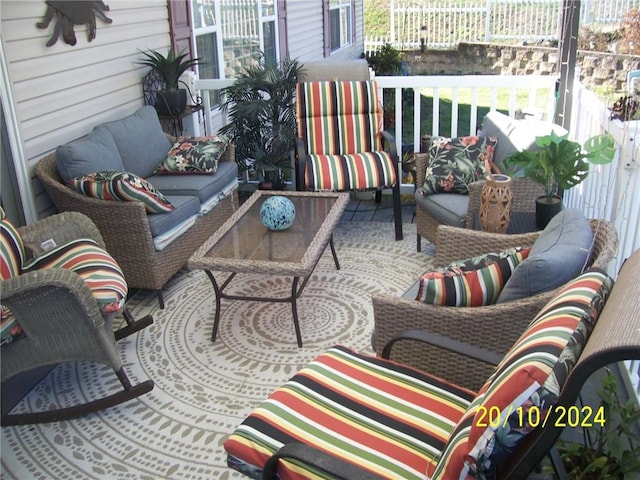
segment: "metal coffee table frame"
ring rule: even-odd
[[[188,263],[190,269],[203,269],[212,284],[216,298],[214,324],[211,339],[216,341],[221,315],[221,299],[282,303],[290,303],[298,347],[302,347],[302,341],[297,306],[297,301],[303,292],[320,258],[329,245],[336,268],[340,268],[333,240],[333,232],[349,200],[349,193],[313,192],[292,192],[256,191],[192,256]],[[323,218],[315,233],[309,232],[313,237],[306,247],[303,255],[296,261],[281,261],[272,259],[256,258],[252,254],[245,257],[230,254],[216,255],[215,249],[221,247],[221,241],[231,245],[229,238],[250,209],[255,213],[255,209],[270,195],[283,195],[297,202],[305,202],[305,198],[312,199],[332,199],[334,203]],[[270,297],[237,295],[224,293],[237,273],[260,273],[265,275],[292,276],[290,295],[285,297]],[[286,231],[273,233],[263,227],[262,232],[255,232],[265,236],[269,242],[286,239],[290,234]],[[221,284],[216,279],[212,271],[229,272],[226,278]],[[305,220],[296,218],[296,222]],[[317,216],[315,221],[321,221]]]

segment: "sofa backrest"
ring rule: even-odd
[[[530,150],[536,148],[535,142],[536,136],[549,134],[552,130],[559,134],[567,134],[566,130],[559,126],[551,122],[531,119],[514,119],[498,111],[491,111],[485,117],[482,123],[482,127],[479,133],[486,136],[494,136],[498,139],[493,158],[494,163],[503,171],[505,171],[504,160],[509,156],[517,151]]]
[[[96,129],[105,129],[109,131],[114,139],[126,171],[145,178],[151,176],[155,168],[164,161],[171,147],[171,144],[162,129],[156,110],[151,106],[144,106],[131,115],[121,119],[108,122],[96,127]]]
[[[56,163],[61,177],[67,185],[72,178],[109,170],[132,173],[144,178],[151,176],[155,168],[164,161],[172,145],[163,131],[155,109],[150,106],[144,106],[125,118],[104,123],[97,126],[85,136],[56,148]]]

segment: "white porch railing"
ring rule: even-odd
[[[499,109],[514,117],[518,109],[537,110],[539,118],[549,119],[553,117],[555,76],[378,76],[376,82],[383,95],[390,92],[394,111],[394,126],[390,130],[395,136],[398,152],[403,151],[402,139],[407,137],[403,129],[412,127],[413,132],[408,149],[414,152],[419,151],[421,136],[425,134],[435,136],[440,134],[440,113],[446,113],[451,119],[451,130],[446,134],[453,137],[476,132],[481,123],[481,107],[491,110]],[[598,132],[611,132],[618,146],[618,153],[612,165],[592,166],[593,171],[582,184],[566,192],[565,206],[580,209],[590,218],[601,218],[614,222],[620,237],[620,245],[610,271],[615,276],[623,260],[634,250],[640,247],[640,122],[622,122],[609,120],[609,113],[605,105],[590,92],[577,84],[570,136],[580,142]],[[226,122],[217,108],[212,110],[208,95],[203,95],[205,111],[213,113],[206,120],[206,132],[214,132]],[[196,90],[219,90],[234,80],[196,80]],[[461,107],[470,109],[468,124],[458,125]],[[412,125],[402,124],[404,108],[410,108],[413,114]],[[427,112],[423,107],[424,96],[432,97],[432,108]],[[431,121],[431,131],[425,131],[422,124],[428,116]],[[403,184],[403,193],[412,193],[413,184]]]

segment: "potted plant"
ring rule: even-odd
[[[640,421],[640,409],[632,397],[625,402],[621,401],[617,390],[618,380],[616,376],[610,373],[603,377],[601,386],[596,392],[600,400],[599,408],[594,409],[593,426],[583,432],[584,442],[574,442],[560,441],[557,447],[569,479],[615,479],[636,478],[640,471],[640,434],[637,429]]]
[[[512,172],[512,176],[527,176],[544,187],[545,195],[536,198],[536,221],[538,228],[544,228],[551,218],[563,208],[561,195],[563,191],[579,184],[586,178],[589,172],[589,163],[602,164],[611,162],[615,154],[614,138],[608,134],[602,134],[594,136],[586,140],[583,147],[577,142],[568,139],[568,133],[564,135],[559,135],[552,130],[550,134],[537,137],[535,143],[538,149],[521,151],[513,154],[504,161],[507,168],[522,167],[521,172]]]
[[[158,76],[163,85],[163,89],[157,93],[155,107],[160,115],[173,116],[178,116],[185,111],[187,103],[187,93],[186,89],[179,88],[180,76],[193,66],[198,64],[200,58],[191,59],[187,53],[181,52],[176,55],[171,45],[166,56],[155,50],[141,51],[145,58],[135,63],[150,67]]]
[[[222,107],[230,122],[220,129],[220,133],[228,135],[232,138],[236,146],[236,160],[241,171],[254,168],[261,177],[265,188],[274,188],[282,185],[282,170],[291,169],[291,153],[294,148],[297,135],[297,122],[294,102],[298,80],[303,71],[302,66],[297,60],[288,58],[279,63],[268,61],[262,53],[255,63],[247,67],[231,86],[222,89],[223,101]]]

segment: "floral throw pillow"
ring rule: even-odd
[[[143,203],[148,213],[160,213],[172,211],[175,207],[170,203],[168,199],[149,182],[143,178],[131,173],[108,170],[70,179],[69,183],[71,187],[88,196],[104,200],[125,201],[139,201]]]
[[[428,151],[429,159],[425,180],[422,190],[424,194],[443,193],[449,193],[468,194],[468,184],[485,177],[485,161],[491,162],[497,141],[497,137],[473,136],[466,136],[457,138],[433,137]]]
[[[172,147],[163,163],[155,169],[154,174],[213,174],[217,171],[218,161],[228,146],[230,141],[228,137],[220,136],[199,137],[179,139]]]

